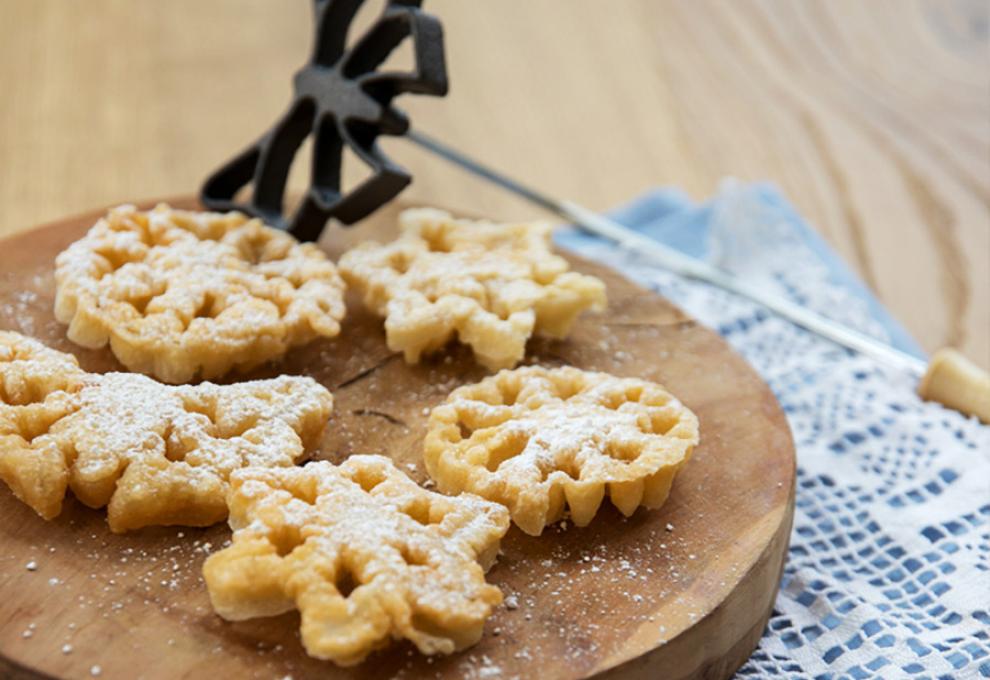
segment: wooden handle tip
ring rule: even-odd
[[[926,372],[918,385],[918,393],[923,399],[937,402],[970,416],[975,416],[984,423],[990,423],[990,375],[959,352],[950,348],[943,348],[934,354]]]

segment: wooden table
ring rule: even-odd
[[[452,90],[446,100],[412,99],[403,104],[418,126],[549,191],[603,210],[658,184],[680,185],[698,199],[709,196],[724,176],[775,181],[928,349],[953,344],[984,366],[990,366],[990,115],[988,13],[983,0],[754,2],[568,1],[501,0],[496,3],[431,0],[425,4],[445,21]],[[309,50],[309,0],[114,1],[0,0],[0,236],[102,204],[194,191],[207,173],[269,126],[288,101],[290,77]],[[455,170],[396,139],[384,144],[417,178],[405,197],[500,217],[530,216],[532,208]]]

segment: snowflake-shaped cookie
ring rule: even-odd
[[[300,244],[288,235],[241,214],[180,211],[161,205],[145,213],[131,206],[117,207],[56,258],[56,319],[69,325],[68,338],[80,345],[94,349],[107,344],[126,367],[170,383],[216,378],[233,369],[247,369],[284,355],[289,348],[322,337],[336,337],[345,311],[343,301],[344,284],[332,262],[313,244]]]
[[[484,572],[495,559],[500,540],[510,525],[505,508],[470,495],[450,497],[422,489],[383,456],[356,455],[337,466],[325,461],[294,468],[274,469],[250,468],[233,473],[229,498],[232,545],[210,556],[204,565],[204,574],[215,611],[230,620],[267,616],[298,608],[301,614],[301,638],[309,655],[345,665],[355,664],[394,638],[409,638],[424,654],[449,653],[478,642],[486,619],[502,600],[499,589],[485,582]]]
[[[440,349],[455,337],[471,347],[480,364],[492,370],[514,366],[524,357],[526,341],[534,334],[555,338],[566,337],[578,315],[586,309],[603,310],[606,301],[604,284],[597,278],[570,271],[568,262],[550,251],[550,225],[539,223],[498,224],[454,219],[446,212],[430,209],[405,210],[400,217],[400,238],[389,244],[365,243],[343,255],[339,264],[344,279],[362,294],[365,305],[384,318],[388,345],[394,351],[403,351],[407,362],[414,363],[424,354]]]
[[[59,515],[67,487],[83,503],[93,508],[107,506],[110,530],[121,532],[149,525],[206,526],[227,516],[225,497],[231,472],[244,466],[291,466],[317,443],[332,409],[331,393],[310,378],[288,377],[223,386],[205,383],[195,386],[167,386],[138,374],[111,373],[103,375],[83,373],[73,356],[52,350],[36,341],[12,332],[0,332],[0,476],[18,497],[47,520]]]
[[[666,500],[675,474],[686,461],[699,438],[697,417],[659,384],[570,368],[549,369],[528,367],[501,372],[476,384],[455,389],[445,403],[432,411],[424,447],[425,466],[442,491],[449,493],[470,492],[507,506],[516,524],[526,533],[539,536],[545,525],[564,517],[565,504],[575,525],[586,526],[596,514],[607,490],[612,502],[626,517],[641,505],[656,509]]]

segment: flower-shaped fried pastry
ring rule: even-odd
[[[288,377],[223,386],[205,383],[195,386],[168,386],[134,373],[87,374],[80,369],[74,357],[50,349],[36,341],[12,332],[0,332],[0,476],[19,498],[48,520],[60,514],[66,489],[91,508],[107,506],[110,530],[121,532],[149,525],[206,526],[227,517],[225,498],[230,472],[245,466],[291,466],[317,443],[332,409],[331,393],[310,378]]]
[[[476,643],[482,634],[484,622],[502,598],[499,589],[485,582],[484,571],[494,561],[500,540],[510,525],[505,508],[470,495],[451,497],[422,489],[383,456],[356,455],[337,466],[325,461],[294,468],[272,469],[250,468],[233,473],[229,498],[232,545],[208,557],[203,569],[214,609],[224,618],[236,620],[277,614],[297,607],[300,611],[302,641],[309,655],[345,665],[355,664],[394,638],[409,638],[424,654],[449,653]]]
[[[507,506],[516,524],[527,533],[538,536],[546,525],[564,517],[565,503],[576,526],[586,526],[596,514],[607,490],[613,504],[628,517],[641,505],[656,509],[666,500],[676,471],[685,463],[699,439],[697,417],[660,385],[637,379],[623,378],[571,368],[550,369],[527,367],[511,371],[505,370],[474,385],[461,387],[431,413],[424,451],[427,470],[442,491],[449,493],[470,492]]]
[[[604,284],[598,278],[570,271],[568,262],[550,250],[550,226],[542,223],[498,224],[455,219],[438,209],[405,210],[400,217],[401,236],[390,244],[364,243],[345,254],[338,263],[345,280],[362,294],[365,305],[384,318],[388,345],[394,351],[403,351],[406,361],[414,364],[422,354],[438,350],[455,337],[471,347],[480,364],[492,370],[514,366],[524,357],[526,341],[534,334],[555,338],[566,337],[579,314],[586,309],[602,310],[606,301]]]
[[[109,343],[114,355],[128,368],[176,385],[197,379],[214,379],[236,368],[245,370],[284,355],[288,349],[320,337],[336,337],[345,311],[343,303],[344,284],[332,262],[314,244],[299,244],[294,238],[242,214],[181,211],[162,205],[144,213],[131,206],[117,207],[56,258],[56,319],[69,325],[68,338],[84,347],[97,348]]]

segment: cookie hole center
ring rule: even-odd
[[[521,385],[515,381],[507,381],[499,386],[503,405],[511,406],[516,404],[521,390]]]
[[[197,398],[187,393],[183,397],[183,407],[187,412],[197,414],[205,417],[209,421],[211,432],[215,431],[217,415],[217,406],[214,400]]]
[[[358,586],[359,584],[354,577],[350,569],[346,568],[342,568],[337,574],[335,579],[334,586],[342,598],[348,598],[351,594]]]
[[[621,444],[613,442],[608,442],[604,450],[604,454],[613,459],[618,461],[627,462],[635,460],[639,454],[639,450],[634,446],[630,444]]]
[[[126,251],[121,251],[112,248],[98,249],[93,252],[104,259],[110,268],[104,274],[110,274],[115,272],[127,264],[137,261],[140,261],[140,257],[136,259],[130,257]]]
[[[614,392],[606,395],[602,401],[603,405],[610,410],[618,410],[626,401],[625,394]]]
[[[458,421],[458,426],[461,439],[464,440],[470,439],[474,431],[473,429],[468,426],[462,421]]]
[[[397,274],[403,274],[407,272],[410,264],[410,260],[404,252],[397,252],[392,254],[389,260],[389,265]]]
[[[140,315],[144,315],[150,303],[154,298],[154,296],[149,294],[149,295],[142,296],[130,299],[128,302],[135,310]]]
[[[164,454],[167,460],[172,462],[176,462],[184,460],[188,452],[173,431],[170,423],[162,435],[165,446],[165,450]]]
[[[436,232],[432,233],[424,233],[420,235],[425,239],[429,252],[447,253],[452,251],[452,245],[445,237],[444,232]]]
[[[671,414],[662,411],[656,412],[650,414],[650,424],[652,432],[655,434],[666,435],[677,423],[677,418]]]
[[[401,557],[407,565],[414,566],[424,566],[428,564],[428,561],[425,555],[419,552],[414,550],[408,545],[402,545],[399,549]]]
[[[277,555],[284,558],[305,542],[304,541],[297,527],[284,526],[275,531],[270,534],[269,539],[275,548]]]
[[[278,258],[273,257],[273,253],[268,252],[272,244],[267,236],[251,222],[247,222],[230,234],[236,238],[235,246],[244,261],[254,266]]]
[[[503,463],[521,454],[527,446],[529,441],[527,436],[522,435],[503,440],[500,444],[489,451],[489,457],[485,464],[489,472],[496,472]]]
[[[29,429],[23,433],[22,437],[27,442],[28,446],[34,446],[40,438],[44,437],[50,434],[47,429],[35,428],[33,429]]]
[[[353,479],[367,494],[380,484],[385,481],[385,475],[377,470],[361,469],[357,473]]]
[[[296,499],[310,505],[315,505],[317,497],[316,479],[308,478],[304,484],[300,484],[288,489],[292,496]]]
[[[405,514],[420,524],[427,526],[437,522],[433,522],[431,518],[431,505],[428,498],[418,498],[402,509]]]
[[[206,293],[202,301],[194,313],[193,318],[216,318],[220,310],[218,308],[216,297],[211,293]]]
[[[544,471],[542,477],[544,478],[540,481],[545,481],[549,476],[549,474],[555,471],[560,471],[562,472],[575,481],[579,481],[581,476],[581,469],[574,458],[569,458],[557,464],[554,468]]]
[[[227,426],[220,434],[223,438],[230,439],[237,437],[242,437],[257,426],[260,420],[260,416],[256,414],[249,414],[243,418]]]
[[[570,381],[555,385],[556,386],[557,397],[565,402],[578,394],[581,390],[581,386]]]
[[[34,445],[35,441],[39,438],[49,434],[52,427],[60,420],[64,417],[70,415],[75,409],[69,411],[57,412],[46,414],[36,418],[24,419],[16,419],[21,428],[21,436],[27,441],[29,445]],[[42,398],[40,402],[45,401]]]

